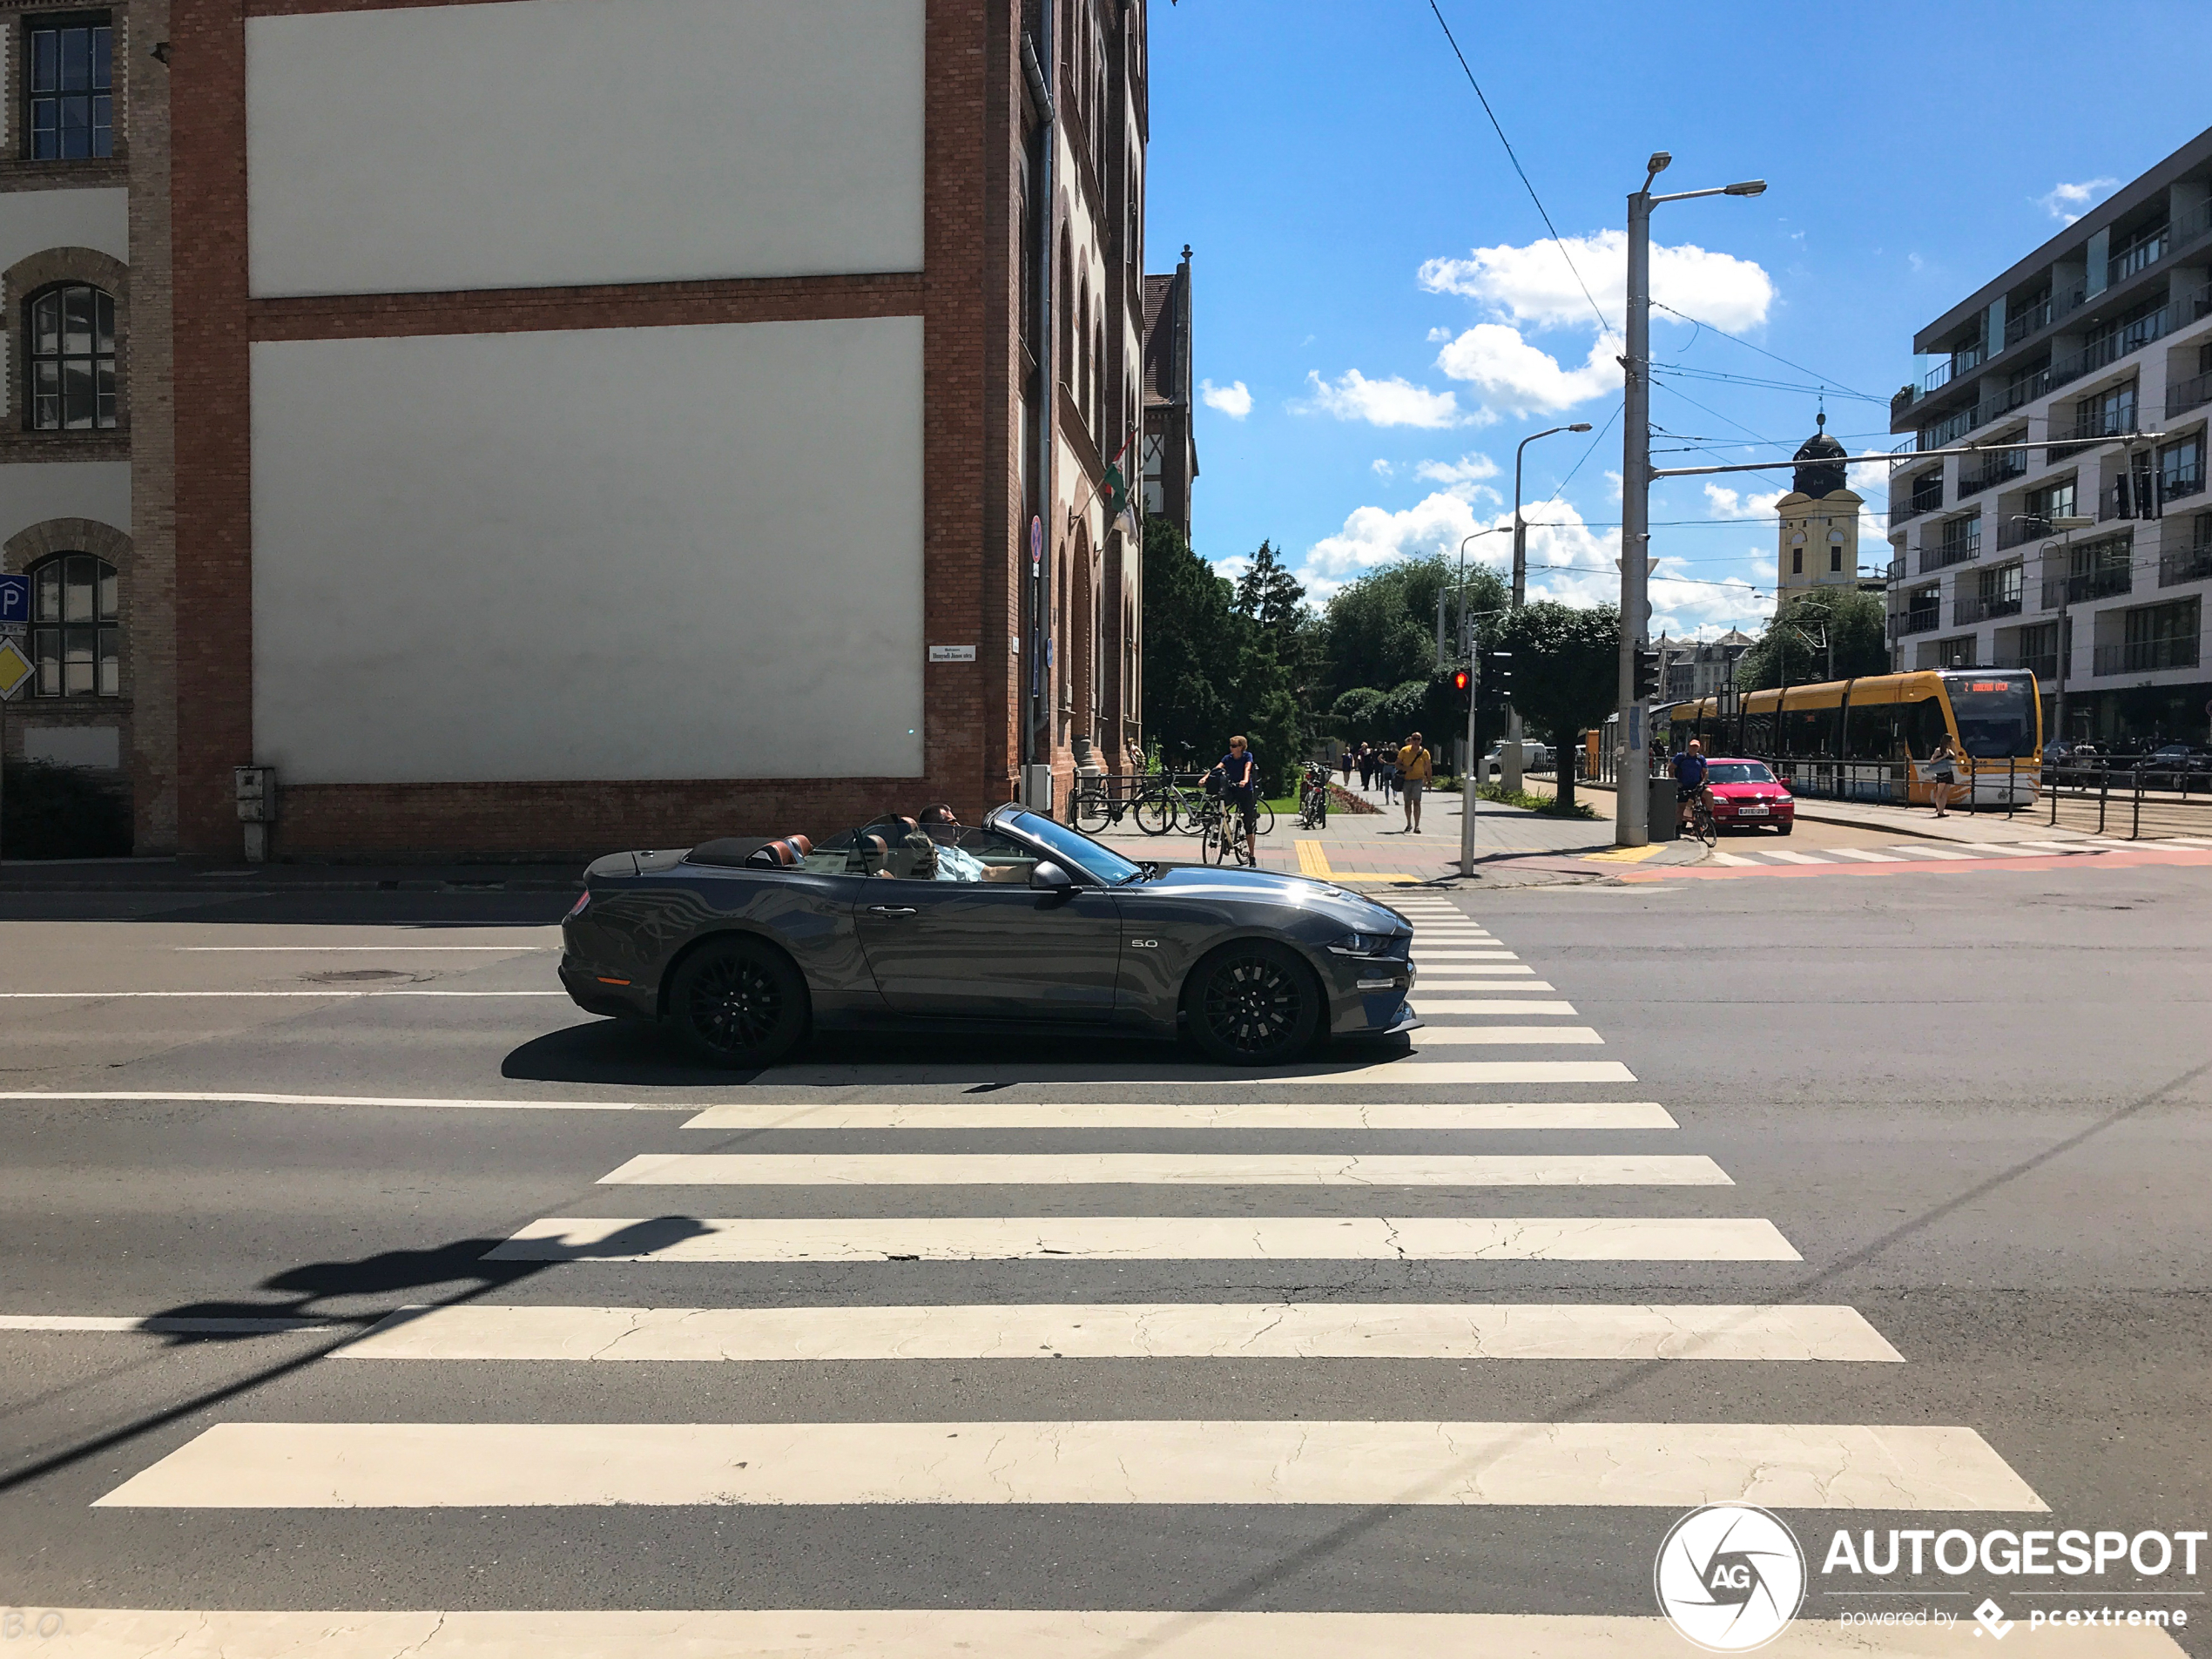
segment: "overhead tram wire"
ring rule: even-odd
[[[1452,49],[1518,174],[1566,264],[1596,317],[1602,334],[1620,332],[1610,325],[1565,248],[1565,244],[1513,148],[1440,10],[1437,0],[1430,0],[1431,8]]]
[[[1887,400],[1872,398],[1805,366],[1771,352],[1704,320],[1696,318],[1654,299],[1651,302],[1654,308],[1665,311],[1680,319],[1722,335],[1750,350],[1781,363],[1829,387],[1864,401],[1885,404]]]
[[[1871,399],[1844,389],[1812,383],[1789,382],[1683,366],[1655,364],[1652,372],[1655,377],[1679,377],[1797,393],[1836,396],[1886,406],[1886,400]]]

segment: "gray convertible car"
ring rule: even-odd
[[[1410,1030],[1411,924],[1390,907],[1321,881],[1244,869],[1164,867],[1133,861],[1072,829],[1016,806],[1001,806],[977,829],[891,817],[826,840],[718,840],[685,851],[619,853],[594,861],[565,926],[561,980],[577,1005],[592,1014],[666,1022],[709,1062],[739,1068],[772,1064],[813,1030],[1109,1030],[1190,1041],[1222,1062],[1258,1065],[1292,1060],[1326,1039]]]

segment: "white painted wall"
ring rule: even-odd
[[[0,463],[0,542],[30,526],[55,517],[78,517],[98,521],[128,536],[132,524],[131,466],[127,461],[107,462],[30,462]]]
[[[22,728],[24,758],[67,766],[114,771],[121,766],[120,728],[117,726],[55,726],[30,724]]]
[[[263,343],[252,347],[254,757],[294,783],[917,776],[921,773],[922,323],[915,318]]]
[[[52,248],[72,246],[91,248],[128,263],[127,189],[116,187],[0,192],[0,269],[4,269],[30,255]]]
[[[514,0],[247,19],[250,286],[256,295],[410,292],[914,270],[922,265],[924,0]]]

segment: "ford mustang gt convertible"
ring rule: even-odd
[[[1051,819],[1010,805],[991,812],[980,829],[888,818],[827,839],[719,840],[688,850],[617,853],[588,866],[584,892],[565,920],[561,980],[575,1001],[590,1014],[665,1022],[708,1062],[747,1069],[772,1064],[809,1034],[873,1029],[1112,1031],[1188,1039],[1222,1062],[1259,1065],[1292,1060],[1328,1038],[1411,1030],[1411,924],[1383,904],[1318,880],[1245,869],[1139,864]]]

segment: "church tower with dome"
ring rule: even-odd
[[[1858,540],[1863,499],[1847,488],[1844,446],[1824,432],[1825,412],[1817,415],[1816,433],[1796,451],[1792,491],[1779,501],[1777,604],[1784,604],[1808,593],[1824,588],[1856,589],[1858,579]]]

